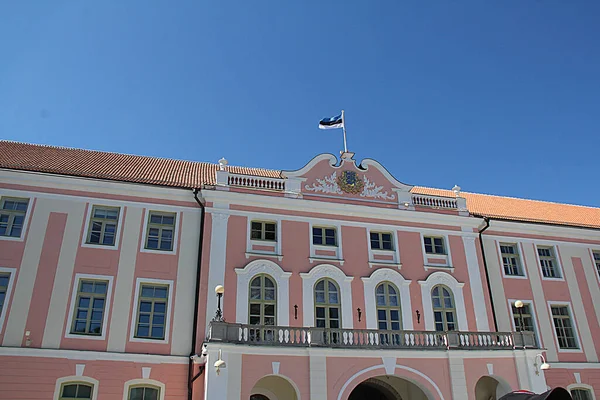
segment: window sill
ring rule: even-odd
[[[401,269],[403,263],[389,262],[377,260],[369,260],[369,267],[372,268],[375,266],[398,267],[396,268]]]
[[[7,236],[0,236],[0,240],[13,241],[22,241],[24,240],[23,235],[19,237]]]
[[[524,275],[511,275],[503,274],[503,277],[509,279],[528,279],[528,277]]]
[[[449,271],[454,274],[455,268],[451,266],[437,265],[424,265],[424,267],[425,271],[434,270],[438,270]]]
[[[309,257],[309,259],[310,263],[322,261],[327,261],[331,262],[331,261],[340,263],[340,265],[343,265],[345,261],[344,259],[339,259],[336,257],[330,257],[322,256],[316,257],[318,256],[311,256],[313,257]]]
[[[279,261],[282,261],[284,255],[267,252],[261,252],[255,251],[253,252],[245,252],[245,256],[247,260],[251,257],[260,257],[271,258],[275,258]]]
[[[575,349],[565,349],[557,348],[557,351],[560,353],[583,353],[583,350],[579,348]]]
[[[142,247],[140,250],[140,252],[156,254],[161,254],[172,255],[176,254],[176,251],[174,250],[165,250],[153,249],[149,249]]]
[[[563,282],[566,280],[562,277],[543,277],[542,275],[542,280],[548,281]]]
[[[106,340],[105,333],[101,335],[94,335],[82,334],[70,333],[70,332],[65,335],[65,338],[74,339],[79,339],[100,340]]]
[[[160,339],[142,338],[131,337],[129,340],[130,342],[141,343],[161,344],[169,344],[168,340],[164,339]]]
[[[102,249],[111,250],[118,250],[118,246],[116,244],[114,245],[104,245],[100,244],[86,243],[85,242],[81,244],[81,247],[88,248]]]

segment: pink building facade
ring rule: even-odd
[[[553,223],[548,203],[522,203],[531,208],[529,216],[509,218],[480,210],[484,201],[502,202],[461,192],[414,187],[400,182],[375,160],[354,161],[352,153],[317,156],[298,171],[279,172],[199,163],[190,163],[2,142],[8,156],[0,157],[0,365],[0,399],[321,399],[494,399],[516,388],[542,392],[549,387],[564,386],[579,399],[594,399],[600,388],[600,249],[600,209],[563,207],[564,215],[574,212],[573,222]]]

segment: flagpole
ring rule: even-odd
[[[344,152],[346,153],[348,152],[347,148],[346,131],[345,125],[344,110],[341,111],[342,117],[342,126],[343,130],[344,148]]]

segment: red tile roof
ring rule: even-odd
[[[167,159],[69,148],[30,144],[8,141],[0,141],[0,168],[23,170],[102,179],[185,188],[197,188],[215,183],[215,175],[218,165],[210,163]],[[520,221],[537,222],[595,228],[600,228],[600,208],[588,207],[514,198],[464,192],[460,194],[467,199],[467,207],[472,214],[494,218]],[[228,166],[228,170],[233,173],[276,178],[281,177],[281,171],[233,166]],[[412,193],[450,197],[454,197],[453,191],[414,186]]]

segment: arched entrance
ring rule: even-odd
[[[296,388],[285,377],[274,375],[270,375],[262,378],[256,382],[251,392],[250,400],[299,400]]]
[[[379,376],[367,379],[356,386],[350,394],[347,400],[428,400],[428,398],[421,388],[409,381],[396,376],[384,375],[386,376]]]
[[[475,388],[475,400],[496,400],[508,393],[512,390],[508,384],[501,379],[497,379],[493,377],[489,376],[482,376],[477,382]]]

